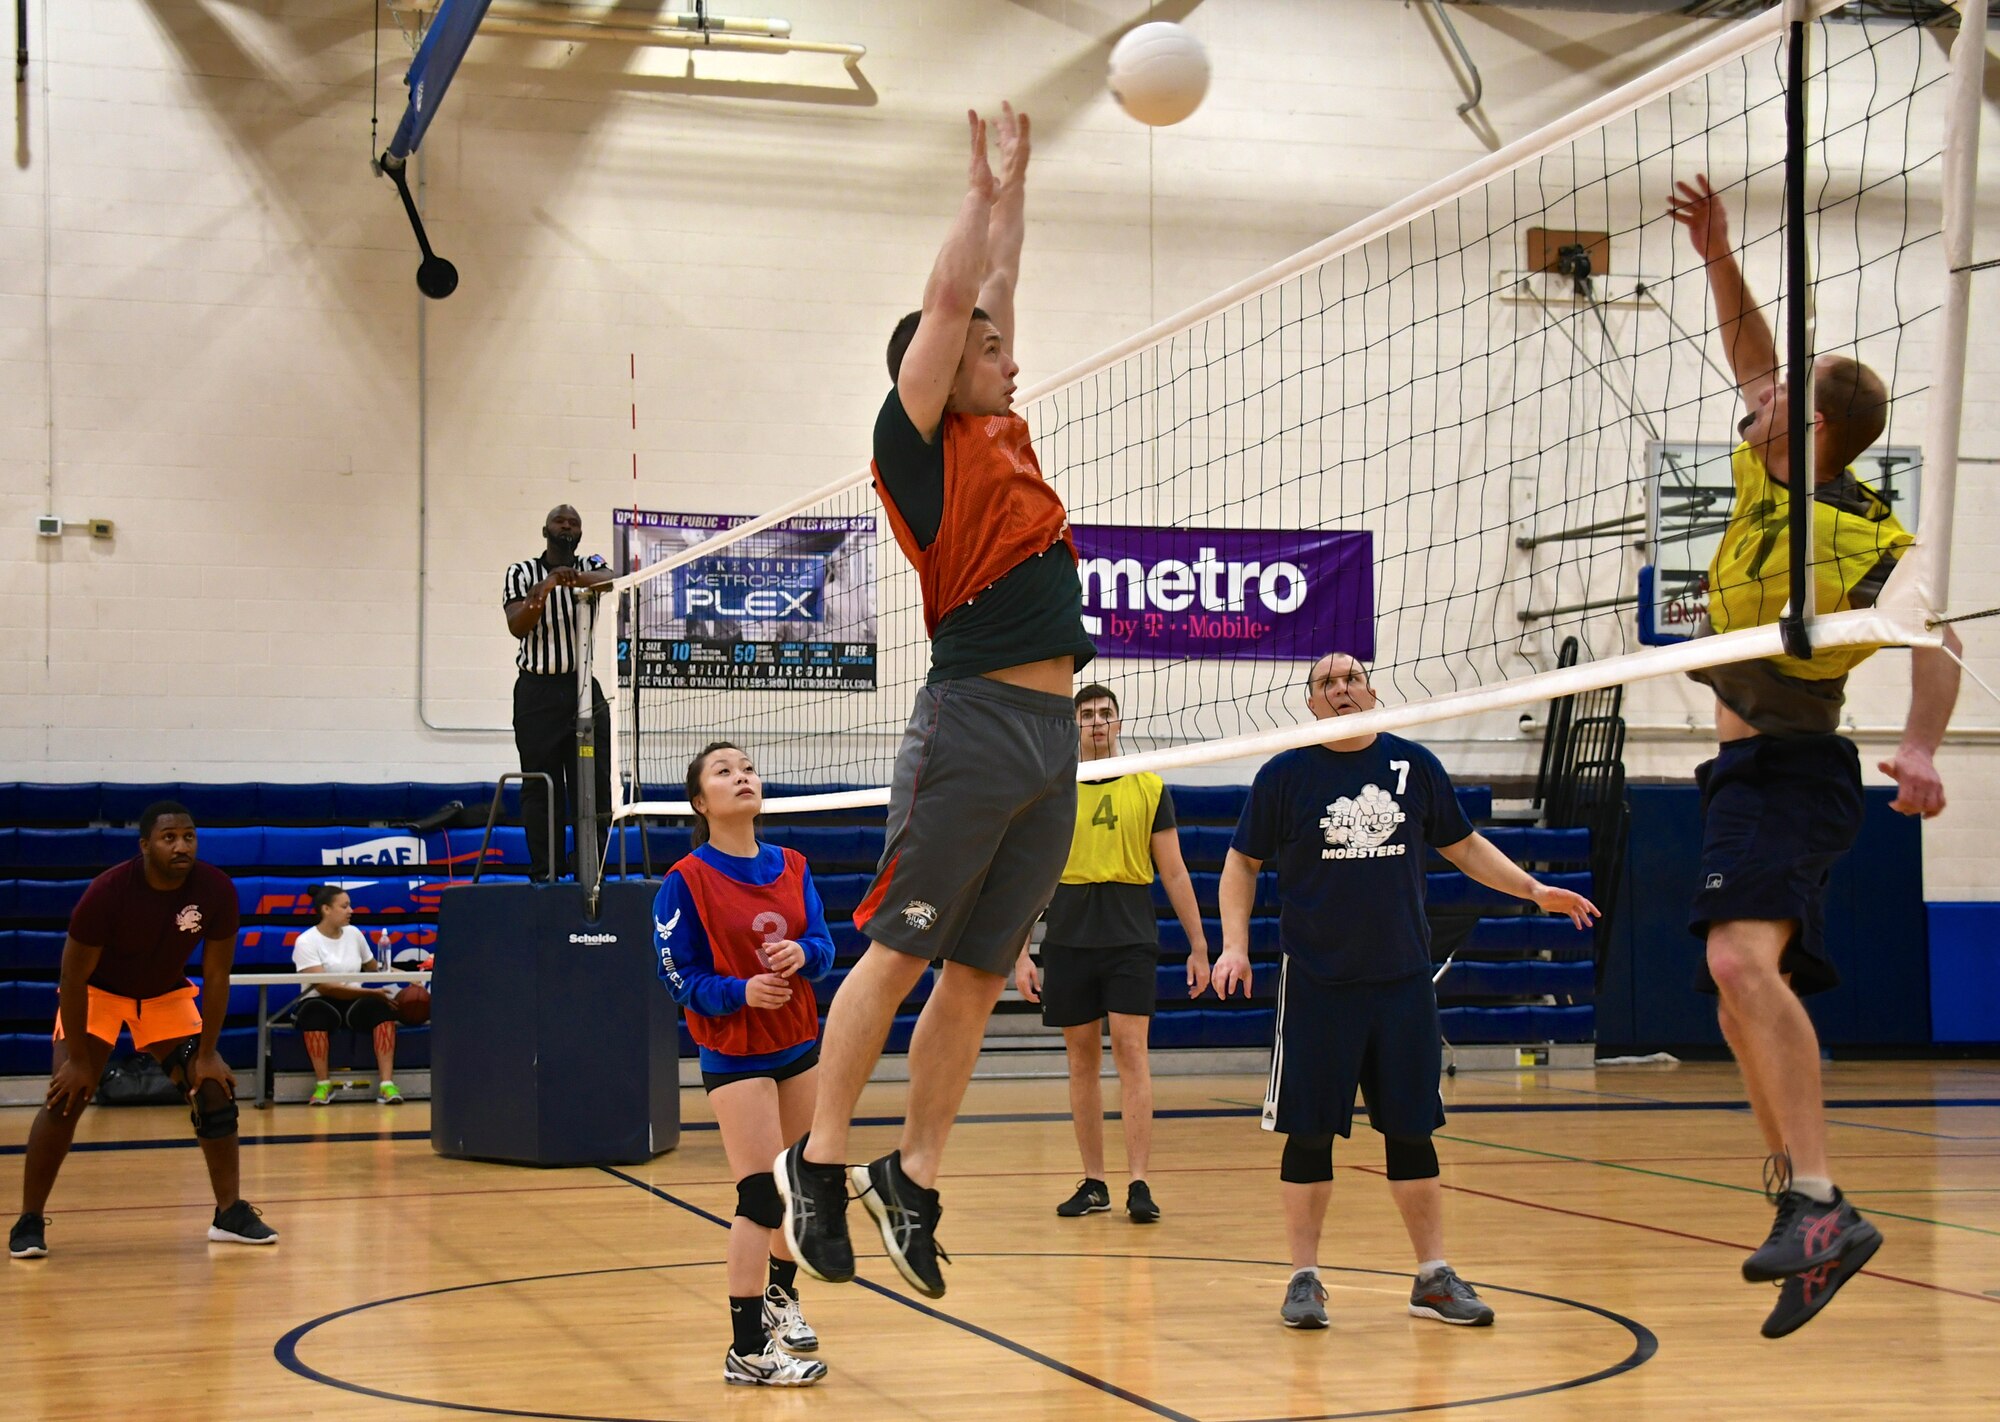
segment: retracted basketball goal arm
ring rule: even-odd
[[[455,265],[436,255],[430,246],[422,218],[411,192],[406,171],[409,159],[417,150],[478,27],[485,16],[492,0],[442,0],[406,75],[409,103],[387,149],[376,164],[394,183],[423,255],[416,281],[424,296],[439,300],[450,295],[459,281]]]

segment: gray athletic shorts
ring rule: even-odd
[[[892,781],[884,851],[873,885],[854,915],[855,926],[874,942],[913,956],[954,961],[999,976],[1011,971],[1030,926],[1052,897],[1067,861],[1074,830],[1078,741],[1071,699],[974,676],[928,685],[920,690],[898,754]]]

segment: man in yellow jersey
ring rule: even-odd
[[[1706,945],[1699,986],[1718,994],[1720,1026],[1741,1068],[1752,1108],[1771,1155],[1766,1179],[1778,1210],[1770,1236],[1742,1265],[1746,1280],[1780,1283],[1779,1300],[1762,1327],[1765,1337],[1781,1337],[1807,1323],[1880,1246],[1881,1235],[1834,1186],[1828,1161],[1818,1038],[1799,998],[1839,982],[1824,943],[1824,892],[1833,866],[1855,841],[1864,811],[1858,754],[1837,731],[1847,673],[1874,648],[1836,647],[1695,672],[1717,695],[1718,754],[1696,772],[1703,794],[1704,842],[1690,928]],[[1732,460],[1736,504],[1709,571],[1709,620],[1715,632],[1775,622],[1785,607],[1790,566],[1787,520],[1791,489],[1788,394],[1769,325],[1749,294],[1731,246],[1726,211],[1703,174],[1677,185],[1670,212],[1705,262],[1721,340],[1748,408]],[[1813,579],[1819,613],[1871,606],[1912,537],[1849,467],[1886,428],[1889,394],[1877,373],[1845,356],[1818,356],[1813,377]],[[1899,786],[1892,809],[1929,818],[1943,810],[1946,797],[1933,759],[1957,696],[1959,642],[1947,627],[1944,649],[1912,648],[1912,703],[1901,745],[1879,768]]]
[[[1024,941],[1014,975],[1023,998],[1042,1005],[1044,1024],[1062,1028],[1067,1053],[1070,1102],[1085,1178],[1056,1212],[1065,1219],[1110,1210],[1104,1151],[1100,1024],[1107,1020],[1119,1080],[1129,1176],[1126,1212],[1135,1223],[1155,1223],[1161,1216],[1147,1183],[1152,1133],[1152,1087],[1147,1055],[1149,1027],[1158,990],[1159,933],[1150,890],[1156,871],[1189,940],[1186,981],[1191,999],[1205,990],[1209,977],[1208,952],[1200,912],[1180,848],[1171,795],[1158,775],[1143,772],[1080,785],[1070,852],[1059,885],[1043,916],[1047,926],[1039,971]],[[1080,761],[1102,760],[1119,754],[1120,705],[1110,688],[1092,683],[1075,694]]]

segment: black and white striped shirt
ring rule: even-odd
[[[521,671],[538,674],[573,674],[576,669],[577,615],[576,591],[570,587],[552,586],[540,618],[520,640],[515,663]],[[502,607],[529,599],[535,587],[555,568],[541,555],[511,564],[506,572]],[[609,564],[599,555],[571,559],[570,566],[583,571],[608,571]]]

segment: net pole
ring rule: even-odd
[[[1811,396],[1813,358],[1809,256],[1806,223],[1807,82],[1810,36],[1805,0],[1786,0],[1787,49],[1785,178],[1788,482],[1789,600],[1780,624],[1786,654],[1807,661],[1813,654],[1808,627],[1813,615],[1812,514],[1816,484]]]
[[[575,598],[579,622],[576,645],[577,702],[576,721],[577,771],[575,791],[576,882],[587,887],[587,912],[594,917],[600,885],[597,832],[596,775],[596,748],[594,733],[594,701],[592,695],[592,668],[598,595],[595,590],[578,589]],[[552,861],[558,846],[551,846]]]
[[[1952,540],[1972,274],[1975,203],[1987,49],[1988,0],[1953,0],[1959,11],[1959,32],[1952,48],[1943,151],[1942,214],[1944,285],[1936,380],[1928,406],[1921,475],[1923,521],[1916,549],[1900,565],[1884,590],[1882,605],[1915,608],[1931,618],[1948,612]]]

